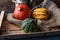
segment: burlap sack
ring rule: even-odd
[[[37,23],[38,27],[40,27],[41,31],[43,28],[43,31],[49,31],[50,29],[48,28],[53,27],[55,27],[60,26],[60,10],[56,5],[54,2],[50,1],[46,4],[48,5],[45,5],[45,9],[46,8],[50,11],[51,17],[49,20],[45,21],[38,20]],[[36,6],[36,7],[33,8],[33,10],[36,8],[41,7],[42,3],[41,4]]]

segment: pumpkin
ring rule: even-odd
[[[30,17],[31,13],[30,8],[25,4],[21,4],[19,5],[15,8],[13,17],[16,19],[23,20]]]
[[[26,33],[31,32],[36,32],[37,31],[37,27],[35,21],[32,19],[29,18],[25,19],[22,23],[22,27],[23,29]]]
[[[33,18],[43,20],[47,20],[49,16],[48,11],[46,8],[37,8],[33,10],[32,15]]]

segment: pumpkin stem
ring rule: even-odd
[[[22,9],[24,8],[20,8],[20,11],[24,10]]]

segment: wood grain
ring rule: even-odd
[[[5,11],[1,11],[0,20],[0,28],[1,28],[3,21],[5,13]]]

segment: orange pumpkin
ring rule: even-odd
[[[15,9],[14,14],[14,18],[21,20],[23,20],[30,17],[31,16],[31,12],[29,7],[25,4],[22,4],[18,5]]]

